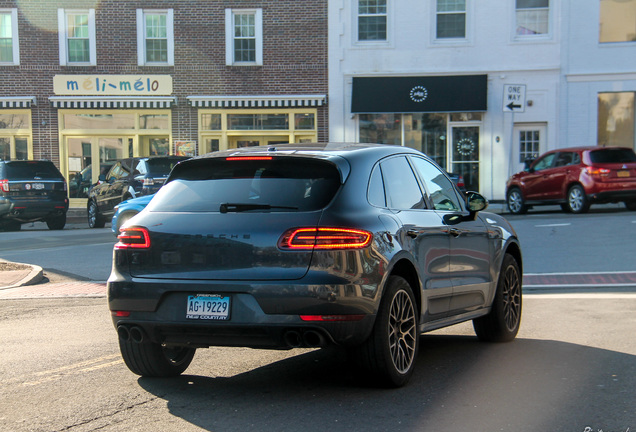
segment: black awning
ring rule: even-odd
[[[397,77],[353,77],[352,108],[352,113],[394,113],[417,112],[454,112],[487,111],[487,75],[472,75],[466,76]]]

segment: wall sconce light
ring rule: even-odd
[[[530,107],[534,106],[533,105],[533,100],[528,100],[527,102],[527,106]]]

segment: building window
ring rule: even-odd
[[[597,141],[599,146],[615,146],[635,148],[635,129],[634,112],[635,94],[632,92],[617,92],[615,93],[599,93],[598,98],[598,134]]]
[[[226,9],[226,65],[263,65],[263,42],[262,9],[250,10],[238,10]]]
[[[549,32],[549,0],[516,0],[516,35],[521,37],[526,36],[547,35]]]
[[[600,32],[599,41],[602,43],[625,42],[631,42],[636,41],[636,0],[623,0],[619,1],[613,0],[600,0]]]
[[[0,64],[7,65],[19,65],[19,43],[17,17],[17,9],[0,9]]]
[[[520,130],[519,132],[520,158],[519,162],[522,163],[529,159],[535,159],[538,157],[540,149],[540,130]]]
[[[436,39],[465,38],[466,36],[466,0],[437,0],[436,25]]]
[[[174,41],[173,18],[173,10],[147,10],[137,9],[138,60],[139,66],[157,66],[174,65]]]
[[[94,9],[86,10],[72,10],[58,9],[58,15],[59,53],[61,65],[96,65],[96,43],[95,20],[95,13]]]
[[[358,41],[387,41],[387,0],[358,0]]]

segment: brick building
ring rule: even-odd
[[[327,86],[327,0],[297,1],[234,0],[214,1],[173,0],[32,1],[0,0],[0,159],[51,159],[71,183],[82,171],[96,181],[100,171],[87,169],[98,161],[103,168],[115,159],[139,155],[172,154],[196,155],[219,149],[275,143],[324,141],[328,138]],[[86,200],[85,190],[73,191],[71,207],[84,207]]]

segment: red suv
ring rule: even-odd
[[[526,162],[526,170],[513,175],[507,182],[506,193],[508,210],[513,214],[522,214],[534,206],[560,204],[564,211],[574,213],[586,213],[591,204],[624,202],[628,210],[636,210],[636,155],[632,149],[619,147],[576,147],[549,151],[533,161]]]

